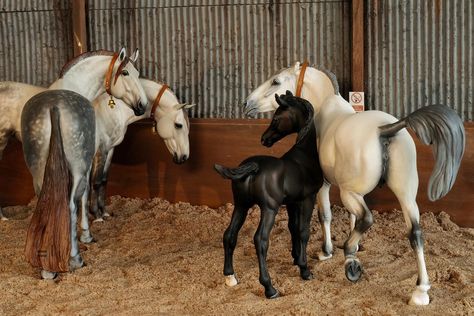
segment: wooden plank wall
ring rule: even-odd
[[[190,140],[191,146],[190,159],[183,165],[174,164],[161,139],[151,133],[151,122],[140,122],[131,126],[123,143],[117,148],[109,179],[108,194],[145,198],[158,196],[174,202],[185,201],[195,205],[207,205],[215,207],[232,201],[230,182],[221,178],[213,169],[213,163],[235,166],[246,157],[257,154],[282,155],[292,144],[294,137],[283,140],[270,149],[263,147],[260,143],[260,137],[268,122],[267,120],[196,120],[191,120]],[[466,151],[457,180],[451,192],[440,201],[430,202],[426,195],[427,182],[432,171],[433,161],[431,148],[416,141],[418,152],[418,166],[420,181],[418,200],[421,211],[447,211],[459,225],[474,227],[474,124],[469,122],[466,126],[467,138]],[[15,140],[9,144],[0,163],[0,206],[28,203],[33,196],[31,177],[26,168],[22,157],[21,144]],[[370,208],[383,211],[399,208],[398,202],[388,188],[375,189],[366,199]],[[337,188],[332,188],[331,202],[340,205]]]

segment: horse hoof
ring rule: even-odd
[[[58,275],[59,274],[55,272],[51,272],[46,270],[41,270],[41,278],[46,280],[50,280],[55,279]]]
[[[101,218],[97,218],[93,220],[93,224],[94,223],[104,222],[104,218],[102,216]]]
[[[0,219],[2,221],[8,221],[9,219],[7,217],[1,216]]]
[[[111,213],[110,215],[108,212],[104,212],[103,217],[111,217]]]
[[[280,293],[277,290],[273,289],[271,289],[273,290],[269,292],[271,293],[265,293],[267,299],[274,299],[280,297]]]
[[[424,306],[429,304],[430,300],[429,301],[429,296],[427,292],[430,287],[428,286],[417,286],[417,288],[413,293],[409,302],[409,305],[416,306]]]
[[[70,258],[69,263],[70,272],[71,271],[73,271],[82,267],[85,266],[84,262],[80,254],[78,254],[75,256]]]
[[[300,268],[300,275],[303,280],[310,280],[314,279],[314,277],[310,270],[306,267],[302,268]]]
[[[324,252],[320,252],[319,254],[318,252],[318,260],[320,261],[324,261],[329,259],[332,258],[333,255],[331,254],[326,255]]]
[[[233,275],[229,275],[225,276],[225,284],[230,287],[236,286],[238,284],[238,280],[235,276],[235,274],[231,274]]]
[[[360,263],[357,259],[348,259],[350,260],[346,260],[345,269],[345,273],[348,280],[352,282],[357,282],[360,278],[362,274],[362,267]]]

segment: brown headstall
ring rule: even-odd
[[[300,72],[297,84],[295,96],[300,97],[301,97],[302,88],[304,80],[305,72],[308,65],[308,61],[304,61],[300,70]]]

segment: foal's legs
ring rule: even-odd
[[[298,264],[298,259],[300,255],[300,244],[299,231],[298,226],[299,228],[299,222],[298,224],[300,210],[299,206],[295,203],[287,203],[288,223],[288,227],[290,232],[292,245],[292,250],[291,252],[293,260],[293,264],[296,265]]]
[[[260,205],[261,213],[261,219],[256,233],[254,237],[254,242],[259,263],[259,270],[260,274],[259,279],[260,283],[264,286],[265,290],[265,296],[268,298],[275,298],[279,296],[278,291],[273,287],[268,271],[266,261],[268,246],[269,238],[271,230],[274,224],[276,214],[278,211],[278,206]]]
[[[364,232],[369,229],[373,222],[372,215],[361,195],[350,191],[346,191],[341,188],[340,196],[344,205],[350,212],[356,216],[355,227],[351,232],[349,237],[344,244],[344,252],[346,259],[345,264],[346,276],[350,281],[355,282],[362,276],[362,267],[355,255],[357,251],[359,242]]]
[[[309,239],[310,229],[310,224],[313,211],[314,207],[315,197],[314,196],[307,198],[302,202],[300,204],[300,208],[298,224],[298,231],[300,243],[299,256],[297,260],[297,265],[299,266],[302,279],[309,280],[313,278],[313,276],[307,265],[307,244]]]
[[[236,200],[235,200],[235,205],[230,224],[226,230],[223,237],[224,253],[225,257],[224,262],[224,271],[225,281],[227,286],[234,286],[238,284],[238,281],[235,275],[233,267],[233,255],[236,245],[239,232],[248,214],[248,210],[251,205],[243,204]]]
[[[320,189],[317,195],[318,207],[318,215],[320,223],[322,228],[323,236],[322,252],[317,255],[320,261],[326,260],[332,257],[333,249],[333,245],[332,245],[330,228],[332,217],[329,198],[330,184],[325,181],[323,185]]]

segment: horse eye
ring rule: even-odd
[[[274,78],[271,84],[274,86],[277,85],[281,84],[280,83],[276,77],[275,80]]]
[[[184,126],[183,125],[179,123],[176,123],[174,124],[176,129],[180,129]]]
[[[121,74],[124,76],[128,76],[129,74],[130,73],[126,70],[123,70]]]

